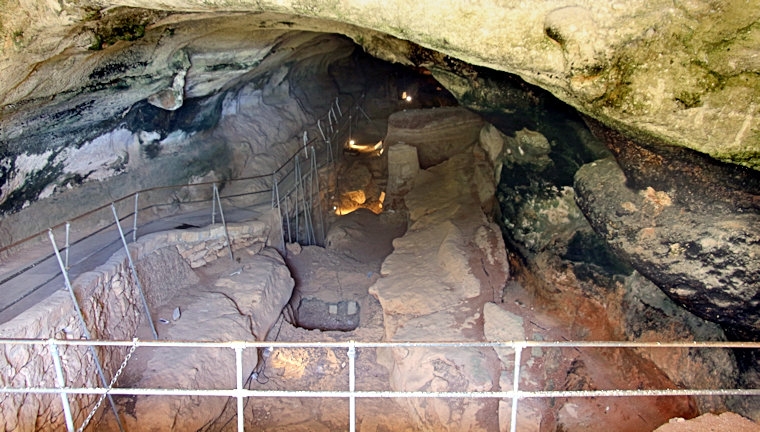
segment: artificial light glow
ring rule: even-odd
[[[402,94],[401,98],[402,100],[406,100],[408,95],[407,96],[407,92],[405,90]]]
[[[407,102],[411,102],[412,100],[412,99],[411,95],[409,95],[405,97],[405,99]]]
[[[382,155],[383,145],[383,141],[380,141],[375,144],[357,144],[352,138],[348,143],[348,148],[352,150],[356,151],[360,153],[370,153],[377,152],[379,151]]]

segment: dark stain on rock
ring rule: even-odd
[[[760,172],[746,167],[722,162],[690,149],[668,145],[653,138],[635,140],[588,117],[584,117],[590,129],[612,152],[625,174],[628,186],[634,189],[644,189],[650,186],[657,190],[672,192],[676,200],[693,210],[708,209],[718,204],[739,212],[760,210]]]

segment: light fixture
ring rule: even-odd
[[[407,102],[411,102],[412,100],[412,99],[411,95],[407,95],[405,98],[405,99]]]

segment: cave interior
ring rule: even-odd
[[[22,89],[28,95],[2,107],[2,157],[0,164],[2,285],[20,284],[16,272],[45,257],[52,262],[47,227],[54,227],[59,238],[63,222],[73,222],[74,238],[92,252],[69,269],[95,339],[151,339],[151,329],[138,305],[132,324],[108,323],[109,307],[87,298],[86,273],[122,258],[119,243],[110,250],[92,232],[106,225],[114,245],[110,203],[143,190],[139,224],[143,244],[165,229],[180,243],[155,262],[146,252],[136,265],[160,340],[372,341],[758,341],[758,172],[605,125],[518,76],[474,64],[386,35],[309,31],[308,21],[262,13],[195,16],[121,7],[100,12],[81,27],[93,37],[76,53],[40,65],[36,74],[51,74],[49,88]],[[646,388],[757,388],[760,383],[757,349],[657,349],[530,348],[521,384],[530,390],[605,390]],[[517,417],[524,430],[654,430],[672,418],[738,412],[745,420],[760,421],[758,396],[678,396],[653,398],[524,399]],[[379,351],[360,357],[358,371],[380,390],[486,391],[510,388],[513,367],[498,350],[464,350],[447,356],[433,349],[413,355]],[[507,430],[510,401],[371,400],[359,407],[360,430]],[[91,430],[225,430],[231,427],[233,403],[220,400],[206,405],[188,398],[115,396],[121,422],[115,422],[105,403]],[[246,384],[263,390],[326,390],[342,386],[345,353],[313,348],[248,350],[246,364],[253,371]],[[138,348],[118,385],[124,388],[226,382],[226,354]],[[266,430],[334,430],[347,428],[343,401],[279,399],[246,405],[249,425]],[[309,170],[307,143],[318,141],[330,127],[342,130],[331,165],[316,167],[309,178],[323,189],[273,220],[270,178],[296,160],[293,170]],[[31,311],[52,301],[63,280],[56,280],[47,291],[4,300],[2,338],[82,337],[70,314],[61,322],[40,321]],[[31,430],[62,428],[62,412],[47,403],[17,401],[4,411],[5,426]],[[231,230],[210,258],[181,243],[208,230],[208,206],[219,193]],[[128,214],[133,202],[121,202],[113,211]],[[437,281],[421,280],[430,263]],[[149,231],[142,226],[164,220],[164,227]],[[6,363],[21,370],[15,355],[6,355]],[[106,215],[81,216],[105,205]],[[125,266],[121,283],[134,286]],[[214,183],[200,192],[187,184]],[[34,412],[32,429],[22,407]],[[245,194],[260,186],[266,197]],[[79,395],[83,408],[96,399]],[[122,359],[125,350],[102,357]],[[237,313],[222,308],[231,301]]]

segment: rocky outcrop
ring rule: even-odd
[[[581,339],[618,339],[640,341],[683,340],[725,340],[726,336],[719,325],[692,314],[670,298],[648,279],[632,269],[625,256],[618,257],[603,238],[597,235],[577,203],[581,190],[568,183],[567,175],[577,171],[579,160],[607,155],[610,166],[593,168],[591,163],[582,169],[599,169],[599,173],[584,177],[584,187],[607,192],[593,194],[598,203],[589,203],[588,208],[605,206],[604,202],[620,199],[621,192],[608,186],[611,181],[601,173],[610,169],[620,169],[611,159],[610,153],[590,133],[566,118],[561,126],[554,122],[562,116],[549,114],[554,121],[541,124],[540,131],[552,145],[549,152],[524,151],[522,159],[514,156],[516,140],[507,133],[489,131],[490,142],[499,142],[514,152],[502,151],[496,161],[504,166],[498,193],[506,237],[513,252],[516,277],[538,302],[551,310],[552,317],[563,322],[559,326],[571,332],[566,338]],[[754,387],[753,368],[729,350],[637,350],[637,355],[649,362],[677,385],[685,387]],[[694,401],[699,412],[733,410],[751,418],[758,418],[757,410],[742,398],[704,397]],[[671,179],[670,185],[689,181],[682,165],[674,164],[679,179]],[[630,222],[610,219],[609,229],[625,229]],[[668,236],[671,229],[659,222],[652,226],[663,236]],[[634,210],[630,204],[617,209],[617,217]],[[561,420],[571,423],[577,421],[565,409]],[[511,282],[505,290],[505,297],[519,291]],[[620,171],[619,187],[639,198],[644,199],[623,185]],[[696,189],[686,189],[685,203],[696,194]],[[650,167],[666,173],[670,163]],[[704,165],[701,169],[704,176],[716,174]],[[668,194],[674,193],[673,202],[681,202],[673,188],[668,188]],[[515,137],[519,136],[521,124],[513,127]],[[631,166],[638,167],[637,157],[630,157]],[[612,239],[614,245],[625,241],[625,237]],[[557,135],[555,131],[561,128],[567,132],[564,136]],[[582,409],[575,401],[572,409]],[[715,207],[726,208],[727,204],[719,204]],[[665,194],[661,192],[660,196],[665,204]],[[705,273],[718,270],[700,269]],[[536,136],[535,143],[544,142]],[[702,241],[713,241],[703,236]],[[653,190],[653,199],[659,195]]]
[[[394,251],[383,262],[380,279],[370,288],[370,293],[378,298],[383,308],[386,341],[465,341],[484,339],[481,321],[485,304],[496,299],[508,275],[508,266],[500,233],[494,224],[489,222],[481,209],[490,208],[492,196],[482,196],[475,192],[486,182],[493,182],[493,170],[485,154],[479,147],[469,144],[464,150],[435,166],[419,172],[410,191],[403,197],[409,216],[409,229],[405,235],[393,241]],[[390,372],[391,387],[398,391],[485,391],[497,389],[499,385],[499,363],[492,350],[473,349],[417,348],[411,349],[391,349],[378,354]],[[424,427],[439,430],[494,430],[498,428],[498,408],[494,400],[465,400],[454,403],[436,399],[410,399],[405,401],[416,422]],[[441,110],[430,110],[425,117],[432,118]],[[419,119],[419,113],[410,113],[410,119]],[[478,137],[479,128],[473,132]]]
[[[600,233],[617,253],[679,303],[702,318],[719,323],[739,337],[755,339],[760,335],[760,294],[757,289],[760,279],[760,236],[756,228],[760,222],[760,215],[753,212],[739,213],[728,210],[722,205],[708,206],[711,196],[703,196],[703,206],[684,205],[674,199],[672,190],[657,190],[652,187],[640,190],[627,188],[626,177],[613,159],[605,159],[586,165],[579,170],[576,176],[577,202],[596,231]]]

